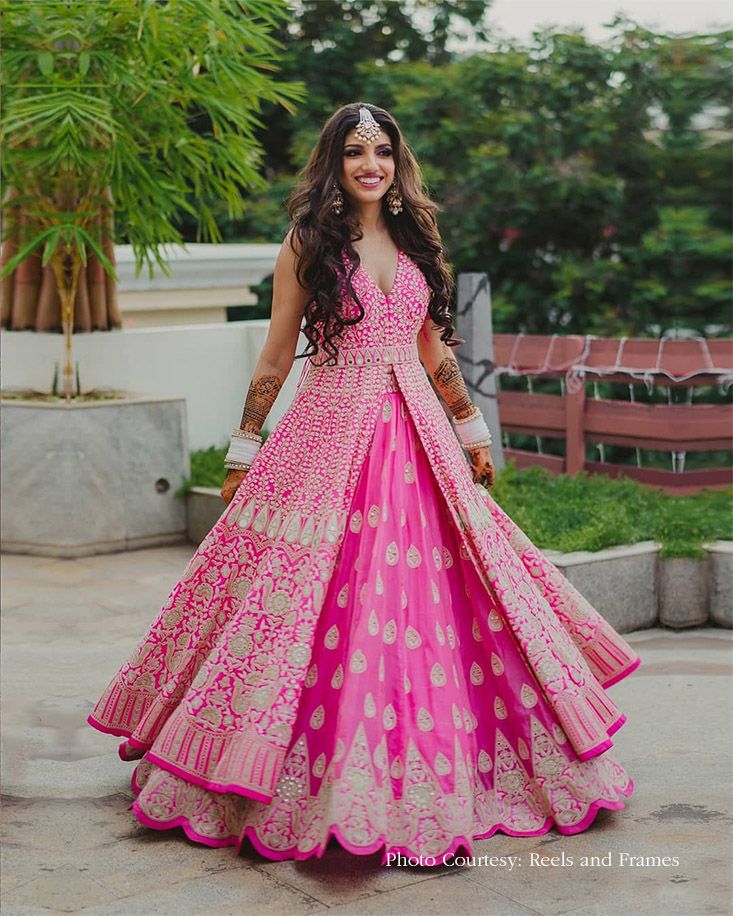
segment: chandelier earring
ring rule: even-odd
[[[402,198],[397,187],[396,182],[393,182],[388,191],[386,197],[389,211],[394,217],[403,211],[403,203]]]
[[[332,204],[332,210],[335,215],[342,215],[344,204],[344,199],[339,185],[335,181],[332,185],[332,191],[334,192]]]

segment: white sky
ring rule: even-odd
[[[490,24],[506,37],[529,43],[532,31],[547,25],[580,25],[590,40],[603,40],[611,33],[601,27],[612,20],[617,12],[622,13],[645,27],[665,32],[704,32],[730,28],[733,23],[733,6],[721,0],[494,0],[487,17]]]

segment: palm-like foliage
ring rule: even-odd
[[[62,318],[67,341],[66,394],[71,395],[71,342],[73,307],[80,268],[92,251],[109,273],[114,271],[104,249],[111,230],[111,208],[121,235],[132,245],[138,265],[166,267],[163,245],[183,240],[177,225],[183,212],[195,218],[201,237],[218,242],[221,237],[211,202],[225,202],[229,219],[243,215],[246,191],[262,190],[266,183],[260,173],[264,153],[255,132],[264,126],[258,115],[264,102],[289,109],[304,94],[300,83],[273,80],[280,44],[270,34],[289,14],[284,0],[113,0],[91,4],[86,0],[5,0],[3,112],[5,148],[1,176],[12,190],[12,208],[6,206],[8,230],[19,250],[5,266],[6,275],[43,245],[43,265],[51,264],[62,300]]]

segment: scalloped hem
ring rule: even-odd
[[[573,835],[587,830],[595,820],[600,810],[621,810],[626,807],[622,797],[630,798],[635,788],[633,779],[629,778],[627,785],[619,791],[619,797],[615,800],[602,799],[591,803],[585,816],[574,825],[559,825],[549,816],[541,828],[533,831],[517,831],[502,824],[495,825],[485,832],[475,835],[471,840],[463,836],[456,838],[446,850],[436,855],[424,856],[406,847],[390,845],[384,837],[368,846],[356,846],[345,839],[336,825],[329,827],[324,842],[319,846],[305,853],[294,847],[288,850],[276,851],[263,844],[252,826],[246,827],[240,836],[233,835],[219,839],[206,837],[198,833],[183,815],[168,821],[156,821],[150,818],[140,809],[138,801],[134,800],[130,807],[136,818],[143,826],[160,831],[181,828],[188,839],[199,844],[215,848],[234,846],[239,854],[246,839],[257,853],[272,861],[294,860],[301,861],[313,858],[322,859],[331,839],[335,839],[346,852],[354,855],[367,856],[382,852],[381,865],[387,867],[387,858],[390,853],[421,860],[420,864],[430,867],[444,865],[444,860],[464,850],[467,856],[474,856],[472,841],[488,839],[500,832],[509,837],[533,837],[545,835],[552,829],[563,835]],[[422,858],[428,858],[436,861],[424,863]],[[133,791],[137,791],[133,774]]]

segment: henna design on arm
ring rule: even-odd
[[[277,375],[265,375],[252,380],[246,398],[240,428],[249,432],[260,433],[271,408],[283,384]]]
[[[433,378],[439,391],[452,413],[455,419],[461,419],[473,412],[474,408],[469,395],[466,385],[459,367],[455,359],[451,357],[447,357],[440,362],[433,374]]]

